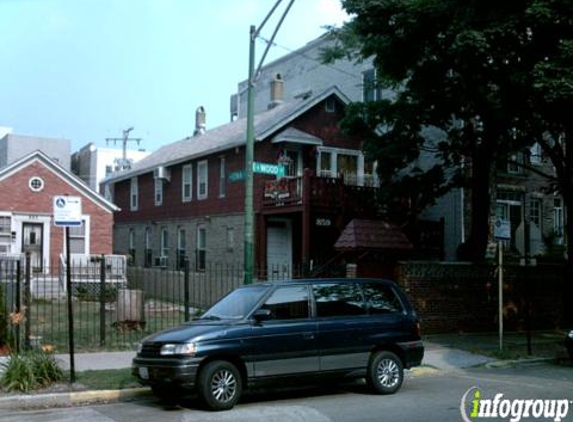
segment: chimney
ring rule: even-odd
[[[271,82],[270,97],[270,102],[267,109],[272,109],[283,102],[283,83],[284,83],[282,75],[279,73],[277,73]]]
[[[196,121],[194,133],[193,135],[196,136],[200,135],[204,133],[205,133],[206,127],[206,115],[205,110],[203,106],[201,106],[197,108],[196,113],[196,118],[195,116]]]

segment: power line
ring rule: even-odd
[[[356,79],[362,80],[362,77],[352,73],[339,68],[333,65],[327,64],[320,61],[315,58],[297,50],[295,50],[279,44],[273,41],[273,42],[265,38],[260,35],[259,34],[257,38],[264,42],[264,43],[269,44],[275,47],[278,47],[288,52],[302,57],[310,61],[312,61],[320,65],[328,68]]]

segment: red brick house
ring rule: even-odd
[[[21,254],[30,251],[32,258],[32,265],[35,271],[48,271],[63,251],[64,241],[64,229],[53,225],[53,197],[59,195],[79,196],[82,200],[82,212],[83,226],[70,228],[71,252],[75,254],[110,254],[112,250],[112,236],[113,214],[118,208],[88,187],[78,178],[55,162],[41,151],[36,151],[1,169],[0,176],[0,254]]]
[[[307,93],[286,101],[271,97],[270,109],[255,115],[255,162],[284,165],[285,177],[254,174],[255,258],[259,268],[268,268],[268,275],[287,276],[299,265],[316,266],[331,259],[336,253],[334,245],[347,222],[368,212],[364,196],[371,196],[377,182],[374,165],[364,159],[361,140],[343,134],[338,127],[347,99],[335,86],[317,94]],[[106,181],[114,201],[121,209],[115,216],[114,243],[115,253],[131,255],[136,265],[155,266],[180,266],[184,255],[190,258],[193,269],[201,270],[211,263],[229,263],[241,266],[243,257],[244,206],[245,186],[239,173],[245,166],[246,119],[242,118],[205,132],[203,109],[199,108],[195,135],[165,146],[134,165],[130,170],[113,176]]]

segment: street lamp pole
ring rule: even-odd
[[[247,134],[245,158],[245,170],[246,174],[245,187],[245,201],[244,242],[244,284],[250,284],[253,282],[254,264],[254,221],[253,198],[253,172],[254,150],[254,86],[258,75],[270,48],[278,31],[295,0],[290,0],[273,33],[268,43],[256,71],[255,68],[255,41],[263,27],[282,1],[278,0],[258,28],[251,25],[249,38],[249,64],[247,94]]]

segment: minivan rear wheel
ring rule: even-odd
[[[373,354],[370,360],[367,377],[368,384],[373,391],[379,394],[393,394],[399,390],[403,382],[403,366],[399,357],[395,354],[389,351],[380,351]]]
[[[218,411],[231,409],[238,401],[242,393],[242,382],[240,374],[237,368],[232,363],[225,361],[214,361],[205,365],[200,372],[197,387],[199,396],[204,403],[209,409]]]

